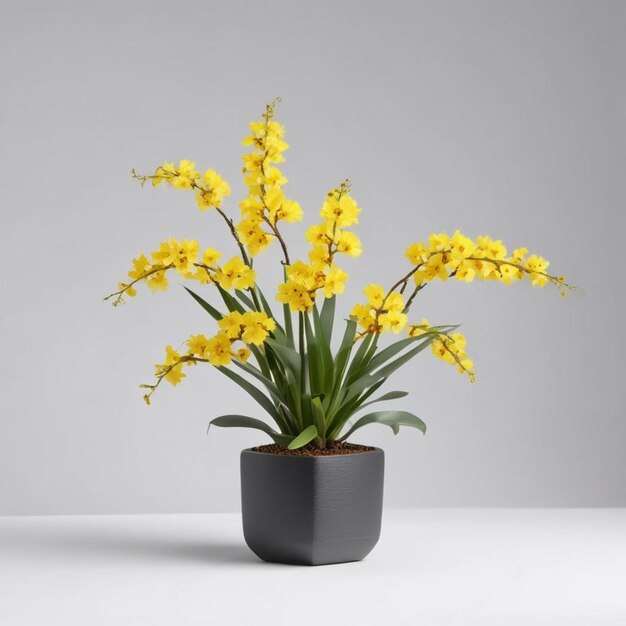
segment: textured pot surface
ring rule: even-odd
[[[242,513],[244,536],[249,548],[263,560],[286,563],[316,565],[361,560],[372,550],[379,538],[382,514],[384,468],[384,452],[377,448],[368,452],[329,456],[290,456],[256,452],[251,449],[242,450],[241,458]]]

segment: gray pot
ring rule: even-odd
[[[383,496],[384,452],[377,448],[369,452],[329,456],[291,456],[257,452],[250,449],[242,450],[241,457],[242,511],[244,536],[247,544],[256,555],[267,561],[295,564],[317,565],[361,560],[374,548],[380,535]]]

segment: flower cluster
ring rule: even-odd
[[[326,412],[332,438],[338,436],[337,415],[345,419],[356,410],[355,395],[343,394],[352,404],[342,407],[343,385],[356,383],[345,373],[345,346],[337,368],[330,345],[321,346],[331,335],[317,329],[332,327],[333,301],[326,302],[320,313],[316,308],[316,297],[329,299],[344,292],[348,273],[336,264],[338,256],[360,257],[362,250],[361,240],[350,228],[358,224],[361,209],[352,196],[348,179],[327,193],[320,211],[321,220],[305,230],[310,249],[304,259],[292,261],[280,229],[283,222],[300,222],[304,216],[299,203],[285,196],[283,189],[288,181],[278,167],[289,145],[284,141],[285,128],[274,119],[277,100],[267,106],[261,120],[249,124],[250,133],[242,142],[249,150],[242,156],[246,195],[239,204],[241,215],[237,223],[222,206],[231,191],[227,182],[214,170],[198,171],[193,161],[165,162],[150,175],[131,174],[142,183],[193,191],[200,211],[211,208],[224,220],[239,252],[222,264],[222,253],[210,247],[202,251],[196,240],[166,239],[152,252],[134,257],[128,276],[108,298],[118,305],[125,296],[135,297],[137,283],[144,282],[154,293],[168,288],[168,272],[173,270],[184,279],[215,286],[228,311],[223,313],[191,291],[195,299],[218,321],[219,330],[214,336],[192,335],[181,352],[167,345],[164,362],[156,365],[156,384],[146,386],[146,402],[163,379],[175,385],[185,377],[185,367],[204,361],[220,369],[234,362],[246,363],[252,352],[259,368],[250,363],[242,367],[258,379],[268,378],[270,390],[289,391],[284,398],[267,400],[276,404],[275,420],[294,420],[290,434],[299,435],[320,410],[309,405],[314,397]],[[412,243],[404,253],[412,267],[388,288],[374,282],[363,289],[365,301],[353,305],[345,337],[350,349],[360,341],[355,357],[361,361],[351,373],[367,371],[366,363],[376,353],[379,336],[386,331],[397,334],[408,329],[408,336],[430,342],[434,354],[474,380],[474,366],[466,351],[466,338],[452,326],[430,326],[427,320],[411,324],[407,316],[418,293],[433,281],[456,281],[493,280],[507,285],[527,278],[533,286],[555,285],[563,295],[570,287],[562,276],[548,274],[549,261],[521,247],[509,252],[502,242],[485,235],[472,239],[458,232],[431,234],[426,242]],[[284,304],[284,322],[282,326],[273,319],[270,305],[256,281],[255,257],[276,239],[282,252],[283,282],[278,285],[276,300]],[[389,351],[378,352],[376,362],[400,351],[415,343],[405,338]],[[295,311],[299,314],[296,339],[292,315]],[[300,350],[296,368],[292,352]],[[358,396],[360,400],[368,397],[369,391]]]
[[[309,228],[306,233],[307,240],[312,246],[308,254],[309,263],[298,261],[286,269],[286,281],[278,286],[277,300],[289,305],[291,311],[308,312],[312,310],[318,290],[322,291],[327,299],[343,292],[349,274],[335,264],[335,255],[340,254],[357,257],[362,253],[361,240],[352,232],[345,228],[358,223],[358,216],[361,211],[356,202],[350,195],[350,183],[346,180],[341,185],[328,193],[320,211],[323,221]]]
[[[224,198],[231,193],[230,186],[216,171],[209,169],[202,175],[197,171],[194,163],[188,160],[181,160],[177,166],[173,163],[165,162],[155,170],[154,174],[145,176],[137,175],[134,169],[131,175],[141,181],[142,185],[150,179],[153,186],[157,186],[164,182],[176,189],[192,189],[196,191],[196,200],[199,210],[204,211],[211,207],[219,209]]]
[[[118,283],[118,291],[109,295],[106,299],[113,299],[113,305],[121,304],[125,295],[133,298],[136,294],[135,284],[142,281],[154,292],[166,290],[168,286],[167,271],[174,269],[185,279],[195,280],[201,283],[214,283],[228,291],[232,289],[251,289],[255,282],[256,272],[238,256],[233,257],[223,265],[217,265],[222,253],[212,248],[207,248],[199,260],[199,243],[194,240],[179,240],[170,238],[160,244],[157,250],[153,251],[149,258],[143,253],[132,260],[133,268],[127,273],[131,281]]]
[[[253,150],[242,157],[243,165],[244,181],[248,189],[248,196],[239,203],[242,218],[236,227],[237,234],[251,256],[255,256],[270,244],[272,237],[276,237],[281,244],[285,258],[285,264],[290,263],[285,244],[277,225],[279,221],[298,222],[302,220],[303,213],[299,203],[286,197],[282,189],[287,180],[275,164],[285,161],[282,153],[290,147],[284,140],[284,127],[273,119],[276,102],[267,106],[262,121],[250,122],[251,134],[242,141],[244,145],[251,146]]]
[[[381,284],[370,284],[363,291],[368,303],[362,304],[356,304],[351,311],[351,316],[356,319],[364,331],[361,335],[372,333],[378,334],[385,331],[390,331],[394,333],[399,333],[406,326],[408,319],[405,313],[405,303],[403,295],[399,292],[391,290],[387,293]]]
[[[155,376],[157,380],[153,385],[145,384],[140,386],[149,391],[144,395],[144,399],[149,405],[151,396],[163,379],[175,386],[185,378],[184,367],[201,362],[206,362],[216,367],[224,367],[229,365],[233,358],[242,363],[248,362],[251,352],[245,345],[235,349],[232,345],[241,340],[244,344],[260,346],[276,327],[275,321],[264,313],[256,312],[233,312],[224,316],[218,323],[220,330],[217,334],[209,338],[201,334],[190,336],[186,343],[187,350],[183,353],[177,351],[170,345],[166,346],[165,362],[155,365]]]
[[[410,245],[404,254],[414,267],[411,274],[417,288],[436,279],[444,281],[451,277],[469,283],[476,279],[498,281],[508,285],[515,281],[528,277],[532,285],[540,287],[550,283],[556,285],[563,295],[568,286],[562,277],[553,276],[547,273],[549,262],[537,255],[528,255],[527,248],[516,248],[509,257],[507,249],[500,240],[494,240],[488,236],[478,236],[475,241],[457,231],[451,236],[445,233],[431,234],[427,243],[420,242]]]
[[[449,334],[440,333],[433,341],[431,345],[433,354],[445,362],[455,366],[459,373],[468,375],[471,382],[475,382],[474,364],[465,351],[466,343],[466,339],[463,334],[457,332]],[[410,337],[418,337],[429,331],[431,327],[427,319],[424,318],[420,323],[410,324],[408,333]]]

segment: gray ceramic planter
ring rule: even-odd
[[[362,560],[378,542],[381,527],[384,469],[384,452],[377,448],[368,452],[342,455],[309,457],[268,454],[246,449],[241,452],[242,515],[245,540],[252,551],[263,560],[282,563],[316,565]]]

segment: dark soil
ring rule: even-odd
[[[329,442],[325,448],[320,448],[311,444],[294,450],[290,450],[277,444],[268,444],[255,447],[251,449],[258,452],[281,455],[296,456],[326,456],[362,453],[375,450],[374,447],[348,443],[338,442]]]

